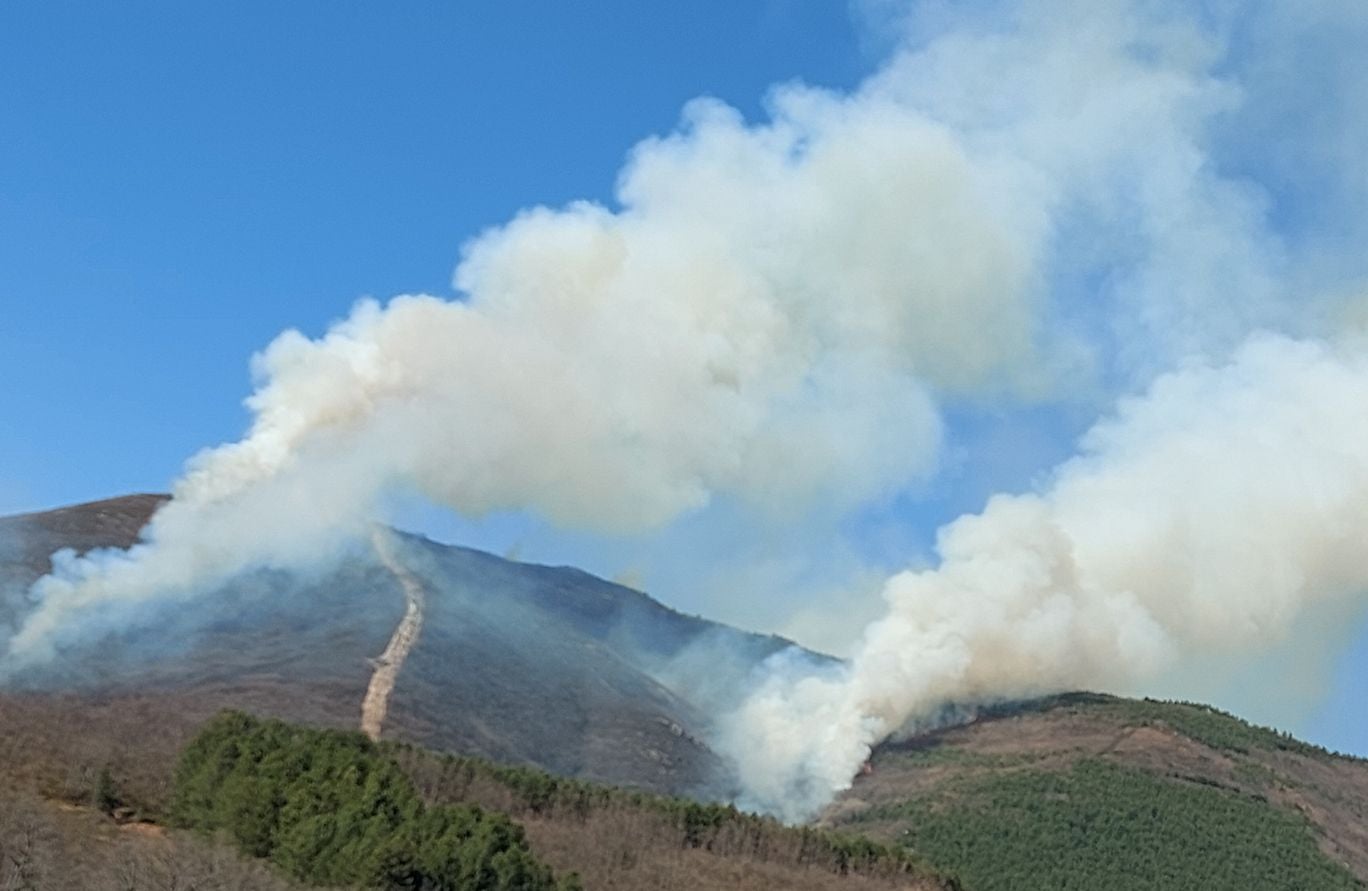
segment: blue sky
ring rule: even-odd
[[[624,154],[639,138],[672,127],[685,100],[708,93],[755,112],[770,83],[796,77],[831,86],[853,83],[868,67],[843,2],[759,3],[648,4],[606,1],[584,11],[556,2],[371,4],[17,3],[0,10],[0,375],[0,412],[11,432],[0,440],[0,511],[22,510],[133,490],[164,489],[193,451],[240,435],[248,419],[238,404],[250,389],[247,358],[287,326],[316,334],[360,297],[421,291],[447,295],[461,243],[527,205],[609,197]]]
[[[708,94],[761,121],[772,85],[791,80],[847,91],[879,68],[890,42],[842,0],[670,3],[606,2],[585,6],[545,1],[402,4],[10,3],[0,7],[0,460],[0,513],[36,509],[132,491],[164,490],[198,449],[240,437],[250,419],[240,402],[251,389],[247,359],[286,327],[316,336],[361,297],[423,292],[447,297],[463,243],[532,204],[559,206],[580,197],[610,203],[626,151],[642,137],[672,131],[687,100]],[[1023,408],[976,401],[947,410],[949,445],[937,476],[840,519],[840,536],[853,557],[883,570],[928,560],[935,528],[999,490],[1023,490],[1064,457],[1099,409],[1094,395]],[[646,540],[629,545],[551,530],[525,515],[505,514],[474,523],[412,506],[408,519],[441,536],[518,549],[524,558],[580,563],[607,575],[648,565],[650,586],[682,609],[713,613],[716,601],[691,593],[701,580],[671,565],[689,558]],[[1264,183],[1272,237],[1292,251],[1332,233],[1349,243],[1363,231],[1313,209],[1337,181],[1304,174],[1317,160],[1294,146],[1269,152],[1228,134],[1247,132],[1271,146],[1275,125],[1256,113],[1217,140],[1216,160]],[[1334,747],[1368,753],[1368,724],[1360,717],[1368,643],[1363,638],[1339,664],[1330,699],[1299,728]],[[1261,76],[1279,57],[1238,30],[1231,66]],[[715,549],[739,518],[690,526],[687,518],[667,543],[702,542]],[[1114,269],[1084,266],[1055,277],[1060,287],[1085,293],[1118,276]],[[781,587],[813,567],[806,563],[757,569],[751,583]],[[1102,326],[1090,297],[1063,314],[1079,330]],[[1342,272],[1332,262],[1308,264],[1302,280],[1327,280]],[[1100,369],[1107,386],[1136,372],[1132,361]],[[1307,110],[1302,129],[1312,132],[1327,117]],[[731,604],[723,617],[745,622],[746,610]],[[812,585],[847,585],[839,573]]]

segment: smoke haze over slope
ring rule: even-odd
[[[413,492],[465,515],[526,510],[564,527],[620,535],[652,534],[717,502],[744,504],[759,524],[775,516],[840,517],[934,478],[946,445],[949,407],[1088,404],[1105,416],[1035,493],[1000,496],[940,532],[938,569],[898,574],[885,585],[889,613],[867,629],[848,667],[820,676],[781,662],[728,724],[727,742],[756,805],[799,817],[844,785],[874,742],[948,699],[991,698],[1070,686],[1131,685],[1181,660],[1190,648],[1249,649],[1276,639],[1316,599],[1359,593],[1366,579],[1352,546],[1364,536],[1366,364],[1354,333],[1365,229],[1368,77],[1336,67],[1368,24],[1359,5],[1326,2],[1277,13],[1237,4],[1001,3],[983,18],[920,6],[887,62],[849,95],[790,83],[773,89],[768,121],[750,122],[716,99],[690,103],[677,132],[638,144],[620,174],[615,203],[529,209],[466,244],[455,278],[458,299],[412,295],[361,303],[317,341],[286,331],[254,360],[253,426],[242,440],[199,454],[134,551],[65,558],[32,590],[36,608],[3,652],[10,667],[51,657],[64,646],[176,601],[189,601],[247,567],[309,567],[355,542],[396,492]],[[1235,138],[1282,120],[1305,122],[1266,147]],[[1292,79],[1281,57],[1304,62]]]

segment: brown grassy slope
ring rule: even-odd
[[[184,891],[192,888],[198,891],[283,891],[299,887],[274,874],[264,864],[244,858],[228,847],[181,832],[169,832],[159,826],[138,822],[119,822],[93,808],[47,799],[0,784],[0,888],[30,891],[130,891]]]
[[[638,891],[651,888],[660,891],[772,891],[785,888],[794,891],[884,891],[891,888],[906,891],[940,891],[946,886],[932,879],[916,877],[884,878],[836,874],[814,866],[805,867],[774,858],[775,854],[721,854],[671,843],[667,836],[659,834],[637,814],[630,812],[598,814],[577,823],[554,819],[526,818],[522,821],[534,853],[558,871],[577,871],[592,891]]]
[[[78,691],[55,689],[0,692],[0,788],[38,797],[45,817],[84,827],[68,830],[72,844],[103,850],[96,841],[112,829],[102,817],[62,809],[60,802],[90,802],[101,770],[108,769],[123,800],[141,820],[163,817],[178,749],[222,706],[325,726],[356,727],[367,671],[360,654],[379,652],[403,605],[396,593],[390,612],[360,621],[343,601],[316,613],[310,627],[269,626],[238,620],[221,622],[195,639],[192,659],[179,651],[120,678],[122,640],[106,644],[103,657],[83,661],[93,678]],[[669,719],[670,702],[613,649],[622,592],[581,574],[544,567],[524,568],[487,556],[458,564],[474,578],[452,580],[461,591],[449,603],[452,631],[427,634],[428,657],[420,649],[398,691],[398,728],[417,736],[471,733],[442,727],[454,712],[478,709],[494,732],[476,751],[515,745],[518,761],[550,760],[567,771],[595,777],[638,754],[666,776],[678,769],[679,752],[700,746]],[[661,888],[930,889],[938,883],[911,876],[867,878],[804,862],[792,847],[801,837],[780,832],[762,848],[744,851],[692,846],[680,838],[677,828],[647,808],[616,806],[585,815],[534,813],[509,805],[524,822],[537,853],[558,868],[580,870],[591,889]],[[50,549],[128,545],[161,500],[135,497],[0,521],[9,549],[0,556],[13,577],[28,582],[45,571]],[[527,633],[534,621],[557,631],[565,642],[554,647],[500,645],[497,626],[467,624],[461,598],[476,598],[511,573],[529,589],[513,603],[529,620],[509,623]],[[548,721],[531,728],[511,696],[547,715],[558,711],[576,726],[567,734]],[[385,580],[361,568],[346,586],[381,591]],[[530,692],[517,685],[551,666],[555,683]],[[670,613],[664,617],[684,639],[701,622]],[[627,606],[648,616],[661,608],[638,593]],[[89,873],[119,869],[120,856],[92,863]],[[115,835],[129,844],[152,844],[156,837]],[[447,646],[464,655],[461,661],[442,657]],[[619,698],[638,704],[630,711],[616,705]],[[137,849],[155,861],[159,848]]]
[[[0,782],[56,799],[80,802],[89,798],[101,769],[109,769],[126,802],[141,816],[160,820],[169,795],[174,767],[182,747],[219,711],[218,701],[240,702],[263,694],[258,687],[244,695],[234,690],[144,695],[99,696],[95,695],[0,693]],[[291,685],[287,690],[267,696],[277,718],[280,711],[328,716],[309,698],[312,691],[325,700],[332,692]],[[337,726],[326,720],[314,723]]]
[[[383,735],[435,747],[539,766],[554,772],[675,793],[708,789],[722,771],[714,754],[698,742],[704,721],[687,690],[677,692],[654,679],[650,664],[701,635],[728,635],[730,650],[756,661],[786,642],[740,632],[668,610],[647,596],[570,569],[521,564],[465,549],[399,535],[401,560],[430,587],[423,631],[397,680]],[[264,571],[244,574],[219,590],[129,624],[120,633],[65,648],[62,658],[16,677],[10,688],[78,694],[97,701],[172,694],[202,716],[227,708],[335,727],[356,727],[373,666],[368,660],[380,653],[403,612],[405,600],[394,575],[359,551],[328,570],[304,576]],[[164,497],[131,496],[0,520],[0,651],[6,624],[15,628],[29,606],[24,589],[48,568],[48,554],[56,548],[126,547]]]
[[[696,803],[552,778],[473,759],[443,756],[406,746],[390,748],[425,800],[435,804],[470,803],[511,815],[525,827],[533,852],[559,871],[579,873],[588,888],[609,891],[636,889],[797,889],[815,891],[826,889],[905,889],[909,891],[951,891],[959,885],[896,846],[873,845],[863,838],[783,825],[772,819],[738,812],[734,808]]]
[[[158,494],[134,494],[46,511],[0,517],[0,567],[32,580],[50,570],[50,554],[61,548],[71,548],[80,553],[93,549],[106,547],[127,548],[136,542],[141,531],[156,510],[169,500],[169,496]]]
[[[34,803],[47,826],[60,826],[61,843],[47,849],[59,861],[65,850],[86,847],[83,875],[123,869],[135,861],[159,877],[168,859],[186,863],[172,872],[200,869],[210,860],[224,873],[254,868],[223,852],[173,833],[173,847],[153,828],[121,829],[89,810],[100,771],[108,768],[121,802],[132,809],[131,818],[156,825],[165,815],[178,750],[205,720],[195,700],[165,696],[117,699],[98,703],[81,697],[0,696],[0,811],[17,795]],[[770,825],[757,835],[700,838],[696,846],[672,819],[647,803],[633,803],[634,793],[611,793],[604,805],[587,811],[565,808],[531,809],[520,794],[487,777],[469,777],[452,786],[449,774],[424,775],[415,763],[441,764],[441,757],[418,753],[407,763],[429,800],[467,801],[507,813],[525,826],[534,853],[559,871],[578,871],[591,891],[638,889],[799,889],[805,891],[848,889],[933,891],[947,886],[933,877],[916,874],[867,876],[842,872],[828,860],[815,859],[803,832]],[[142,888],[178,887],[158,877]],[[272,888],[276,885],[247,883],[223,887]]]
[[[823,826],[858,824],[859,830],[877,838],[896,839],[906,827],[897,819],[867,820],[860,816],[907,800],[939,800],[964,781],[1019,770],[1064,770],[1086,757],[1138,768],[1172,780],[1224,788],[1304,815],[1315,829],[1322,852],[1368,882],[1368,762],[1336,756],[1270,733],[1242,730],[1242,723],[1199,707],[1149,703],[1089,695],[1061,696],[1045,706],[990,715],[972,723],[881,746],[871,760],[872,771],[862,777],[825,812]]]

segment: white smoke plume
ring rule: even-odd
[[[1045,358],[1063,351],[1038,325],[1045,214],[1030,173],[972,147],[956,133],[873,84],[849,98],[795,85],[774,93],[772,122],[752,127],[718,101],[690,104],[679,133],[638,145],[621,175],[616,211],[592,203],[529,211],[469,244],[455,278],[463,300],[407,295],[381,305],[365,301],[317,342],[287,331],[256,359],[255,423],[244,440],[199,455],[148,532],[148,545],[131,553],[66,561],[36,588],[37,611],[8,647],[11,662],[48,657],[56,640],[130,603],[190,595],[248,565],[285,563],[319,553],[320,542],[359,534],[384,492],[402,486],[465,513],[528,508],[562,524],[614,531],[650,530],[722,493],[781,510],[816,498],[849,506],[897,489],[933,470],[942,431],[933,392],[1040,393],[1058,370]]]
[[[34,611],[4,648],[0,676],[122,622],[141,608],[194,597],[250,566],[306,566],[362,535],[393,491],[415,492],[466,515],[522,509],[567,527],[636,535],[725,498],[771,513],[844,512],[903,492],[938,469],[946,405],[1101,404],[1110,392],[1144,392],[1097,426],[1037,494],[1000,497],[941,531],[939,569],[899,575],[887,584],[888,615],[870,626],[848,667],[803,678],[779,668],[726,729],[752,803],[792,816],[807,814],[846,784],[873,742],[945,700],[999,697],[1062,687],[1131,685],[1195,647],[1240,647],[1275,638],[1295,613],[1366,582],[1351,550],[1364,533],[1366,362],[1339,330],[1363,264],[1367,81],[1320,76],[1315,93],[1282,82],[1287,69],[1249,61],[1296,56],[1315,75],[1368,21],[1358,4],[1322,2],[1275,13],[1237,4],[1032,2],[993,4],[990,15],[912,16],[908,38],[876,73],[848,94],[790,83],[771,92],[766,122],[750,122],[716,99],[691,102],[676,133],[637,145],[621,173],[614,203],[531,209],[466,245],[452,301],[424,295],[363,302],[317,341],[286,331],[255,360],[254,424],[242,440],[199,455],[133,552],[62,558],[33,591]],[[1281,136],[1275,157],[1251,151],[1231,130],[1300,114],[1308,126]]]
[[[1297,614],[1322,601],[1368,593],[1368,380],[1368,356],[1360,350],[1262,335],[1251,340],[1228,365],[1196,365],[1160,377],[1143,397],[1127,401],[1085,436],[1078,456],[1059,467],[1041,493],[994,497],[980,514],[962,517],[940,530],[938,568],[892,577],[884,591],[889,613],[870,625],[850,662],[822,676],[794,675],[781,667],[729,722],[726,751],[740,763],[754,805],[795,817],[806,816],[846,787],[875,742],[941,706],[1078,688],[1125,689],[1154,676],[1187,653],[1234,655],[1281,639]]]

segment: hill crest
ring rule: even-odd
[[[735,694],[735,683],[695,684],[677,667],[693,653],[707,652],[715,677],[728,670],[736,678],[791,642],[744,632],[670,609],[643,593],[571,568],[526,564],[400,532],[394,536],[396,559],[429,591],[421,632],[394,684],[383,735],[605,782],[634,785],[660,792],[706,794],[730,783],[722,763],[704,744],[717,697]],[[133,700],[150,694],[174,696],[201,718],[227,707],[336,727],[358,727],[363,699],[380,653],[406,610],[402,581],[381,561],[364,549],[313,575],[299,577],[264,569],[64,653],[58,662],[17,678],[18,686],[33,692]],[[24,589],[48,569],[49,553],[59,548],[128,547],[166,496],[137,495],[0,519],[0,622],[16,628],[27,606]]]
[[[1118,863],[1126,861],[1108,846],[1107,827],[1129,819],[1128,844],[1161,851],[1171,859],[1208,857],[1258,857],[1258,851],[1232,838],[1219,845],[1194,828],[1187,837],[1168,837],[1168,827],[1187,824],[1192,809],[1209,813],[1211,826],[1274,827],[1277,841],[1263,840],[1265,847],[1287,844],[1286,857],[1321,868],[1317,855],[1336,867],[1318,885],[1279,885],[1275,887],[1355,887],[1368,880],[1368,761],[1336,754],[1201,704],[1131,699],[1092,693],[1072,693],[984,709],[967,723],[883,745],[874,752],[868,769],[823,815],[819,823],[908,844],[939,867],[958,872],[973,888],[1050,887],[1011,883],[1004,875],[1013,856],[1058,880],[1064,871],[1048,873],[1051,857],[1077,873],[1087,858]],[[1001,872],[966,866],[954,852],[977,838],[996,838]],[[1098,876],[1098,887],[1170,887],[1164,883],[1128,885],[1119,875]],[[1082,833],[1076,837],[1041,835],[1054,818]],[[1135,797],[1112,810],[1112,798]]]

